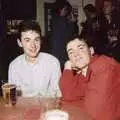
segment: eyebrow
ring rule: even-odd
[[[76,47],[81,47],[82,45],[82,47],[86,45],[84,43],[79,45]]]
[[[31,39],[31,37],[26,37],[23,39]],[[36,37],[34,38],[40,39],[39,35],[38,37]]]
[[[24,39],[31,39],[29,37],[25,37]]]

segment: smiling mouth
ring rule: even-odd
[[[37,49],[33,50],[34,49],[30,49],[30,52],[34,53],[38,50]]]

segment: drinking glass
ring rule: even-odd
[[[16,103],[16,85],[14,84],[10,84],[6,83],[2,85],[2,89],[3,97],[5,104],[6,107],[15,105]]]

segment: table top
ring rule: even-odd
[[[40,107],[40,103],[38,99],[36,98],[27,98],[19,97],[17,101],[17,104],[14,106],[10,107],[6,107],[5,108],[4,103],[2,99],[0,99],[0,120],[40,120],[40,111],[41,111]],[[62,106],[61,110],[66,111],[69,115],[69,120],[91,120],[89,119],[88,119],[87,115],[81,111],[81,109],[75,106],[69,106],[71,105],[67,106],[67,105],[63,107]]]

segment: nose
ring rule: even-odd
[[[36,44],[33,40],[31,43],[31,47],[34,48],[36,47]]]
[[[74,57],[77,57],[79,55],[78,52],[79,51],[74,51]]]

